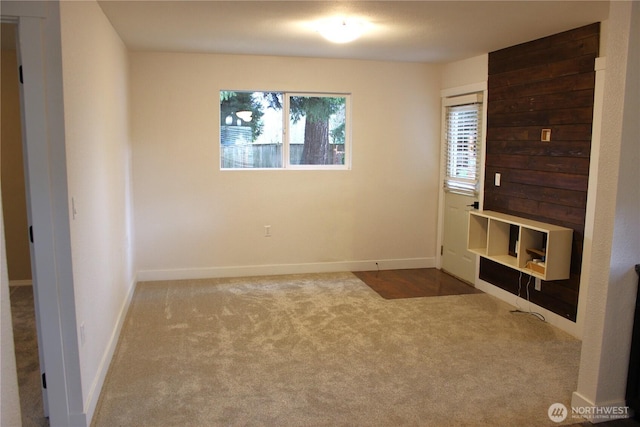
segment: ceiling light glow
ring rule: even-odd
[[[316,27],[316,31],[320,33],[324,38],[334,43],[347,43],[355,40],[363,34],[365,30],[365,24],[363,21],[351,18],[332,18],[317,22]]]

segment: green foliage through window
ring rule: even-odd
[[[300,167],[318,169],[348,169],[348,95],[310,94],[299,94],[275,92],[220,91],[220,131],[221,169],[272,168]]]

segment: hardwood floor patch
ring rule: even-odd
[[[386,299],[426,297],[482,293],[483,292],[458,279],[444,272],[434,268],[419,269],[391,270],[353,272],[356,276],[381,296]]]

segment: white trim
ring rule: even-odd
[[[4,1],[0,2],[0,12],[4,23],[4,19],[8,17],[29,17],[46,18],[47,16],[46,1]]]
[[[601,413],[611,413],[606,408],[613,408],[628,407],[624,400],[621,401],[607,402],[603,404],[597,405],[576,391],[572,393],[571,408],[568,408],[570,417],[573,408],[587,407],[590,408],[598,408]],[[611,419],[589,416],[585,414],[581,417],[593,424],[596,424],[611,421]],[[576,423],[581,422],[577,419]],[[614,419],[620,419],[619,417]]]
[[[97,370],[98,374],[96,375],[88,393],[87,399],[84,403],[84,419],[80,419],[81,423],[76,423],[71,425],[90,425],[94,414],[107,373],[117,346],[118,340],[136,288],[137,280],[135,276],[130,283],[129,290],[119,312],[115,326],[112,332],[106,349],[101,360]]]
[[[440,154],[440,168],[438,188],[438,212],[437,219],[436,252],[436,268],[441,269],[442,267],[442,251],[444,236],[444,229],[445,197],[444,184],[446,173],[446,107],[441,104],[441,121]]]
[[[444,98],[463,95],[478,92],[483,92],[487,91],[488,85],[487,81],[483,81],[485,82],[480,82],[457,87],[445,89],[441,90],[441,97]],[[486,99],[486,93],[485,96]]]
[[[66,365],[64,344],[62,336],[61,313],[58,277],[57,273],[55,232],[53,228],[53,196],[51,192],[53,185],[50,178],[50,162],[48,150],[49,143],[46,90],[45,62],[42,35],[42,18],[20,17],[18,27],[19,55],[25,82],[21,87],[24,150],[27,193],[27,207],[29,220],[35,230],[33,239],[39,243],[31,245],[32,272],[34,283],[34,298],[38,331],[41,371],[46,367],[48,387],[43,393],[44,411],[49,414],[51,425],[69,425],[69,385],[65,370]]]
[[[16,287],[33,286],[33,281],[30,279],[27,279],[23,280],[9,280],[9,286],[12,287]]]
[[[580,339],[584,332],[588,292],[590,281],[590,268],[592,261],[592,249],[594,229],[594,219],[597,202],[597,182],[599,174],[599,165],[604,95],[604,90],[606,75],[606,57],[596,58],[595,67],[596,72],[595,79],[591,148],[589,166],[588,185],[583,242],[583,249],[576,321]]]
[[[34,228],[36,245],[31,244],[32,269],[39,347],[41,354],[40,369],[46,368],[48,387],[43,393],[44,412],[49,416],[50,424],[58,426],[83,425],[74,421],[82,411],[82,398],[80,364],[76,337],[74,296],[71,257],[68,204],[56,202],[67,199],[67,182],[63,107],[61,103],[62,95],[62,76],[59,2],[2,2],[2,20],[12,16],[18,16],[18,50],[25,82],[21,87],[23,134],[27,184],[27,202],[29,219]]]
[[[446,172],[446,109],[445,98],[457,97],[465,95],[471,95],[481,92],[483,101],[488,98],[488,83],[486,81],[457,87],[441,90],[441,121],[440,154],[440,175],[439,180],[437,230],[435,267],[441,270],[442,264],[442,259],[441,250],[444,238],[444,218],[445,210],[444,201],[445,197],[444,184]],[[476,198],[479,202],[479,209],[483,209],[484,182],[486,149],[487,117],[487,102],[483,102],[482,106],[481,135],[480,156],[478,160],[480,162],[478,195]],[[479,262],[476,260],[476,279],[479,274]]]
[[[483,92],[476,92],[476,93],[457,96],[444,97],[442,102],[444,106],[450,107],[464,105],[468,104],[483,103]]]
[[[574,407],[593,406],[594,404],[585,397],[583,396],[579,393],[575,391],[572,394],[571,406]]]
[[[479,210],[483,210],[485,181],[484,179],[485,175],[486,152],[487,146],[487,134],[488,112],[488,102],[483,102],[482,108],[481,135],[480,157],[479,186],[478,190],[479,192]],[[488,90],[485,86],[483,93],[483,99],[488,100]]]
[[[294,274],[355,271],[372,271],[378,269],[382,270],[399,269],[433,268],[435,264],[435,258],[410,258],[403,259],[351,261],[319,263],[286,264],[218,267],[211,267],[187,269],[145,270],[138,272],[138,281],[145,281],[197,279],[224,277],[239,277]]]
[[[298,171],[302,170],[307,171],[350,171],[352,168],[352,132],[351,101],[352,93],[347,92],[343,93],[339,92],[312,92],[286,91],[264,91],[238,90],[238,92],[253,93],[262,92],[260,93],[273,92],[283,95],[282,106],[282,163],[280,167],[262,167],[258,168],[250,167],[223,167],[222,138],[222,131],[223,123],[219,122],[219,135],[218,148],[220,155],[219,171],[274,171],[293,170]],[[291,164],[290,154],[292,145],[298,144],[292,144],[291,119],[291,108],[290,99],[294,97],[342,98],[345,98],[345,138],[344,145],[345,151],[344,164]],[[221,90],[218,92],[227,92],[230,90]]]
[[[518,297],[514,294],[507,291],[481,279],[477,279],[475,285],[476,288],[505,302],[515,307],[517,302],[517,307],[524,310],[530,310],[544,316],[546,322],[558,328],[579,339],[578,330],[576,323],[559,315],[526,300],[526,298]],[[526,296],[526,291],[523,286],[521,294]]]
[[[443,126],[441,130],[442,136],[442,159],[444,168],[443,181],[443,187],[446,192],[452,192],[471,197],[475,199],[479,196],[478,190],[480,179],[480,163],[481,157],[480,152],[483,141],[482,131],[483,115],[483,92],[442,99],[442,108],[441,112],[444,116]],[[474,158],[473,178],[463,178],[457,175],[464,170],[470,159],[468,151],[473,145]],[[470,138],[475,131],[475,142],[471,142]],[[472,124],[475,124],[475,129],[471,128]]]

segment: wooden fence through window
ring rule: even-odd
[[[282,144],[234,144],[232,145],[221,145],[221,165],[223,169],[234,168],[282,168]],[[344,164],[344,144],[330,144],[329,146],[334,155],[334,161],[332,164]],[[302,144],[290,144],[291,164],[300,164],[304,145]]]

